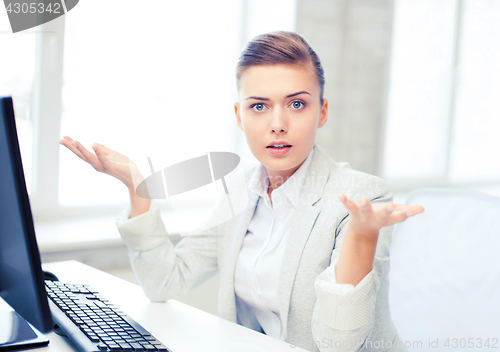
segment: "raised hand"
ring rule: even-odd
[[[409,205],[395,204],[391,202],[387,203],[377,203],[372,205],[366,197],[362,198],[359,204],[349,200],[343,193],[338,197],[349,212],[349,218],[346,227],[337,265],[335,269],[337,283],[343,284],[344,283],[351,284],[355,286],[372,270],[378,239],[379,232],[381,228],[392,225],[396,223],[404,221],[409,217],[423,212],[424,208],[419,205]]]
[[[349,212],[348,228],[358,236],[371,238],[378,235],[379,230],[384,227],[390,226],[396,223],[404,221],[410,217],[424,212],[424,208],[419,205],[411,205],[395,204],[391,202],[387,203],[377,203],[372,205],[366,197],[362,198],[359,204],[350,200],[343,194],[339,195],[340,200]]]
[[[79,142],[74,140],[68,136],[64,136],[59,142],[59,143],[72,151],[76,155],[84,161],[91,165],[96,170],[114,177],[120,180],[131,190],[143,180],[143,178],[134,162],[126,156],[108,148],[103,145],[95,143],[92,145],[95,155],[89,151]]]

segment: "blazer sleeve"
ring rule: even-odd
[[[317,299],[314,309],[311,326],[314,338],[320,351],[367,351],[365,343],[367,338],[374,341],[393,341],[398,336],[392,326],[389,309],[385,309],[384,301],[387,302],[387,297],[380,297],[379,290],[381,282],[387,279],[389,268],[389,252],[393,226],[385,227],[380,230],[373,266],[371,271],[355,286],[351,284],[338,284],[335,275],[335,270],[338,260],[348,217],[347,215],[336,229],[336,241],[331,256],[330,264],[317,278],[314,285]],[[380,196],[369,200],[373,203],[392,201],[392,193],[388,187],[386,191]],[[383,326],[390,323],[391,326]]]
[[[165,301],[171,298],[180,297],[215,274],[218,270],[217,259],[217,241],[216,226],[184,237],[175,247],[172,242],[161,218],[159,203],[152,199],[149,211],[129,220],[130,206],[123,210],[115,220],[119,232],[129,250],[129,257],[135,274],[147,297],[153,301]]]

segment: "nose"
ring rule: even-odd
[[[270,129],[272,133],[287,132],[287,119],[286,112],[282,109],[278,108],[276,109],[275,109],[272,115],[272,119],[270,125]]]

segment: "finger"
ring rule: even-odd
[[[60,139],[59,143],[62,144],[66,143],[67,142],[71,142],[74,140],[68,136],[62,136],[64,137]]]
[[[384,206],[380,211],[381,217],[381,219],[383,222],[387,221],[387,220],[395,210],[395,205],[391,202],[387,202],[389,203],[384,204]]]
[[[410,216],[419,214],[423,213],[425,209],[422,206],[414,204],[415,205],[407,205],[399,204],[395,204],[397,212],[398,211],[404,211],[408,213],[409,213]]]
[[[389,226],[404,221],[411,216],[405,211],[399,211],[395,210],[390,216],[387,221],[387,225],[385,226]]]
[[[367,215],[372,212],[372,206],[368,199],[369,198],[363,197],[362,198],[359,204],[359,208],[362,214]]]
[[[358,207],[356,203],[347,198],[348,197],[343,194],[338,195],[339,199],[349,212],[356,212],[358,211]]]
[[[87,155],[82,151],[85,149],[81,143],[77,141],[72,141],[71,144],[74,148],[76,148],[84,160],[90,163],[89,158],[88,160]]]
[[[102,153],[109,154],[113,152],[114,151],[110,149],[103,145],[98,143],[95,143],[94,142],[93,147],[96,146]]]
[[[408,215],[412,216],[415,215],[423,213],[425,210],[422,206],[418,205],[409,205],[409,208]]]
[[[102,171],[102,166],[100,162],[97,157],[86,149],[80,142],[76,141],[75,140],[72,144],[77,147],[80,152],[87,162],[93,166],[96,170],[101,171]]]
[[[111,166],[111,162],[109,160],[103,152],[103,146],[99,145],[96,143],[95,142],[92,146],[93,150],[94,150],[97,157],[106,170],[109,170]]]
[[[76,155],[83,160],[83,161],[88,162],[84,157],[81,152],[77,149],[77,147],[67,140],[64,139],[59,141],[60,144],[63,145],[70,150]]]

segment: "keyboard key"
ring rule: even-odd
[[[156,351],[156,348],[152,345],[143,345],[143,346],[146,350],[147,351]]]
[[[95,305],[99,307],[107,307],[107,305],[103,302],[99,300],[98,300],[94,302]]]
[[[127,343],[120,343],[119,346],[125,351],[131,351],[134,349]]]
[[[132,343],[130,344],[131,346],[134,350],[135,351],[143,351],[146,349],[143,346],[137,343]]]
[[[98,349],[101,350],[106,350],[108,349],[107,345],[103,344],[104,343],[99,343],[97,346]]]

